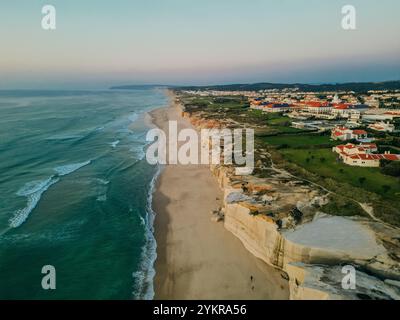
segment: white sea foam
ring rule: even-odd
[[[135,281],[135,285],[134,298],[137,299],[152,300],[154,297],[154,282],[155,270],[154,266],[157,256],[157,244],[154,235],[154,223],[155,213],[152,208],[152,204],[153,194],[157,178],[161,172],[161,167],[158,167],[156,172],[151,181],[148,194],[146,215],[145,219],[141,218],[142,223],[145,222],[144,226],[146,230],[145,234],[146,238],[146,242],[142,249],[141,258],[141,266],[140,270],[133,273],[132,275]]]
[[[53,176],[45,180],[37,180],[26,183],[16,194],[19,196],[28,196],[35,193],[39,192],[39,191],[44,189],[46,186],[50,184],[50,183],[53,178]]]
[[[111,182],[109,181],[104,179],[98,178],[94,179],[100,184],[105,185],[107,185]]]
[[[15,211],[14,216],[9,220],[9,224],[11,228],[16,228],[23,224],[27,219],[29,215],[37,205],[39,202],[43,193],[48,190],[51,186],[59,181],[59,178],[54,178],[53,176],[45,180],[39,181],[33,181],[28,183],[22,188],[17,192],[17,195],[22,196],[27,196],[27,205],[23,208]]]
[[[104,202],[107,201],[107,191],[108,187],[106,186],[111,182],[109,181],[104,179],[98,178],[95,179],[96,185],[96,186],[94,189],[97,195],[96,201],[100,202]]]
[[[114,148],[116,148],[116,147],[120,142],[120,140],[117,140],[109,144]]]
[[[80,139],[84,137],[85,136],[79,135],[57,135],[55,136],[54,136],[46,138],[46,140],[65,140]]]
[[[57,176],[52,176],[47,179],[43,180],[38,180],[29,182],[24,185],[16,194],[19,196],[23,196],[27,197],[27,203],[25,207],[21,209],[16,210],[13,216],[9,220],[9,224],[11,228],[16,228],[22,225],[28,218],[31,212],[35,209],[41,198],[44,192],[48,190],[51,186],[59,181],[59,177],[64,176],[76,171],[81,168],[91,163],[91,160],[85,162],[67,165],[54,168],[57,173]]]
[[[86,161],[81,163],[70,164],[54,168],[54,169],[57,173],[60,176],[64,176],[74,172],[85,166],[90,164],[91,162],[91,160]]]
[[[130,117],[128,117],[131,122],[135,122],[138,118],[138,114],[134,113],[130,115],[128,116]]]
[[[137,146],[130,148],[129,152],[130,151],[133,155],[133,158],[137,160],[138,161],[140,161],[144,159],[146,154],[145,151],[144,146]]]
[[[98,196],[96,200],[96,201],[100,202],[104,202],[107,201],[107,195],[105,194]]]

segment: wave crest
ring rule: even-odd
[[[39,202],[43,193],[48,190],[51,186],[59,181],[59,178],[49,177],[51,178],[41,181],[35,181],[27,183],[26,185],[17,192],[17,195],[23,196],[27,196],[27,204],[24,208],[16,210],[13,217],[9,219],[9,224],[11,228],[16,228],[23,224],[27,219],[29,215],[37,205]]]
[[[86,161],[81,163],[70,164],[54,168],[54,169],[57,173],[60,176],[64,176],[74,172],[85,166],[90,164],[91,162],[91,160]]]
[[[28,218],[31,212],[35,209],[41,198],[44,192],[45,192],[53,185],[59,181],[61,176],[64,176],[76,171],[81,168],[91,163],[91,159],[89,161],[61,166],[55,168],[53,169],[57,172],[57,176],[52,176],[47,179],[43,180],[37,180],[26,183],[16,194],[19,196],[23,196],[27,197],[27,203],[25,207],[21,209],[16,210],[13,216],[9,220],[9,226],[12,228],[16,228],[22,225]]]

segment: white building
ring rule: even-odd
[[[355,139],[356,140],[362,141],[368,139],[368,133],[364,130],[353,130],[346,127],[337,127],[332,130],[331,134],[331,138],[335,140],[339,140],[344,141]]]
[[[395,130],[395,126],[392,124],[388,122],[376,122],[376,123],[368,125],[368,129],[369,128],[373,130],[383,132],[394,132]]]
[[[340,159],[346,164],[351,166],[370,167],[380,167],[380,160],[396,161],[400,161],[400,155],[392,154],[388,152],[381,154],[376,154],[372,153],[378,150],[376,144],[363,144],[357,145],[351,144],[341,145],[334,147],[332,151],[338,153]]]

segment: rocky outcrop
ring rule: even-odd
[[[349,285],[344,288],[342,282],[348,282],[344,278],[345,274],[344,269],[340,266],[334,266],[312,265],[301,263],[292,263],[287,266],[287,272],[289,276],[290,298],[296,300],[302,299],[313,300],[324,300],[333,299],[338,300],[342,299],[351,300],[361,299],[376,300],[400,300],[400,288],[397,282],[389,280],[382,281],[382,280],[357,270],[354,274],[355,285],[352,289]]]
[[[377,278],[373,278],[375,282],[379,284],[380,291],[375,288],[372,293],[367,294],[367,287],[360,287],[355,291],[348,292],[341,287],[341,280],[345,275],[337,272],[342,264],[349,264],[356,265],[358,269],[357,273],[359,279],[366,279],[367,275],[359,270],[367,270],[385,278],[390,278],[389,282],[397,279],[400,274],[397,262],[390,258],[386,249],[377,239],[375,233],[366,221],[353,218],[337,217],[320,214],[314,215],[313,220],[299,225],[293,230],[283,230],[275,217],[259,213],[264,205],[257,202],[256,198],[248,194],[256,194],[261,190],[269,193],[274,190],[273,184],[261,184],[262,188],[248,187],[251,183],[243,179],[239,181],[228,167],[215,167],[211,168],[225,194],[224,209],[224,227],[234,234],[252,254],[269,264],[286,272],[289,278],[292,299],[345,299],[378,298],[397,299],[396,289],[390,288],[387,283]],[[314,203],[322,200],[304,199],[297,203],[303,210],[307,203]],[[275,199],[269,196],[268,200],[273,201],[281,196],[278,192],[274,192]],[[326,274],[333,274],[337,277],[327,277]],[[242,189],[247,185],[246,194]],[[370,278],[369,284],[375,283]]]

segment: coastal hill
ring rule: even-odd
[[[297,88],[301,91],[306,92],[342,91],[365,92],[371,90],[396,90],[400,89],[400,80],[396,81],[370,82],[330,83],[332,84],[314,84],[294,83],[290,84],[278,83],[267,83],[267,82],[248,84],[230,84],[220,85],[198,86],[180,86],[156,84],[140,85],[128,85],[114,86],[109,89],[113,90],[138,90],[158,88],[168,88],[180,90],[205,90],[228,91],[252,91],[278,89],[293,89]]]
[[[383,82],[356,82],[346,83],[324,84],[309,84],[295,83],[291,84],[273,83],[236,84],[223,85],[201,86],[190,86],[180,87],[176,89],[193,90],[206,90],[229,91],[252,91],[276,89],[286,89],[284,88],[293,89],[297,88],[301,91],[306,92],[341,91],[346,91],[363,92],[371,90],[395,90],[400,89],[400,81],[387,81]]]

